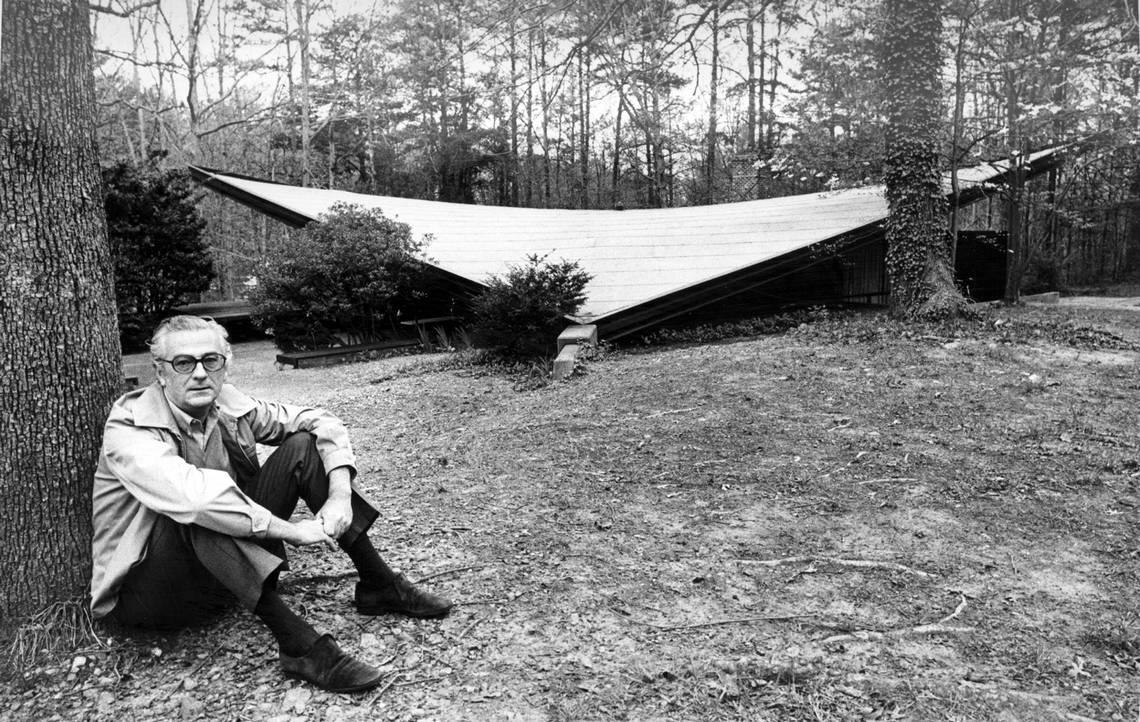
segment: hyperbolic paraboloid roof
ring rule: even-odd
[[[319,218],[338,202],[379,209],[387,216],[408,224],[415,236],[431,236],[425,252],[437,267],[479,284],[536,254],[554,260],[576,261],[592,276],[580,319],[597,322],[697,285],[768,262],[790,253],[882,223],[888,212],[883,186],[878,186],[717,205],[677,208],[626,210],[555,210],[457,204],[284,185],[192,166],[194,178],[211,189],[297,227]],[[958,171],[964,194],[977,196],[1006,173],[1006,161]],[[1054,149],[1035,153],[1029,160],[1030,172],[1038,172],[1056,161]]]

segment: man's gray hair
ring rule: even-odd
[[[220,324],[211,318],[189,315],[176,315],[165,319],[158,324],[147,343],[152,357],[157,359],[161,357],[163,340],[168,334],[183,331],[211,330],[217,334],[222,343],[223,351],[227,358],[232,355],[227,330]]]

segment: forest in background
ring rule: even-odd
[[[532,207],[613,209],[709,204],[813,192],[882,182],[885,119],[878,56],[881,42],[879,2],[839,0],[569,0],[534,4],[503,0],[103,0],[93,16],[96,49],[99,147],[103,161],[173,168],[196,164],[293,184],[445,201]],[[1091,286],[1132,278],[1140,268],[1140,29],[1130,0],[949,0],[944,7],[943,141],[946,170],[992,160],[1017,159],[1041,148],[1076,142],[1064,166],[1028,183],[1018,171],[1003,191],[959,216],[962,228],[1014,229],[1027,252],[1020,268],[1027,288]],[[286,230],[225,199],[205,195],[200,202],[218,273],[214,297],[233,297]]]

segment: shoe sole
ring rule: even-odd
[[[384,607],[365,607],[357,606],[358,613],[370,616],[375,616],[385,614],[399,614],[410,617],[424,619],[440,618],[448,615],[453,607],[449,607],[439,612],[423,613],[417,613],[407,610]]]
[[[383,678],[382,676],[373,681],[349,687],[345,687],[335,688],[322,686],[306,678],[299,674],[290,672],[283,672],[285,677],[302,681],[324,691],[335,693],[351,693],[365,691],[374,688],[379,685]]]

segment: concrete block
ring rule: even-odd
[[[1050,304],[1058,304],[1060,299],[1060,292],[1048,292],[1036,294],[1020,296],[1020,300],[1025,303]]]
[[[554,380],[562,380],[568,378],[573,372],[575,364],[580,348],[578,344],[567,344],[561,348],[553,364],[553,376]]]
[[[563,330],[559,335],[557,341],[557,346],[560,352],[566,345],[573,344],[581,346],[587,345],[597,346],[598,340],[597,329],[596,325],[591,324],[589,325],[572,325]]]

